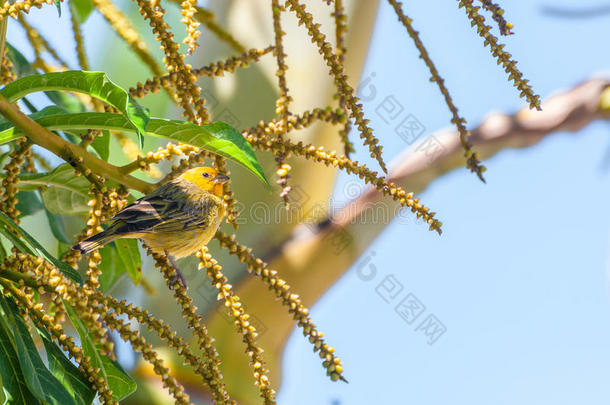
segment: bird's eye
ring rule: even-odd
[[[205,178],[209,178],[210,176],[210,174],[206,172],[207,173],[203,173],[202,176]]]

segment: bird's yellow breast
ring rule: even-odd
[[[204,228],[198,228],[186,231],[172,232],[140,233],[134,236],[140,239],[154,251],[160,254],[167,252],[175,258],[180,258],[191,255],[205,246],[209,242],[216,232],[222,219],[224,210],[220,209],[218,215],[212,215],[210,219],[210,224]]]

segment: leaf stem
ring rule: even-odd
[[[140,169],[140,165],[141,159],[138,157],[137,159],[125,165],[121,166],[118,168],[121,173],[125,175],[127,175],[139,169]]]
[[[10,121],[18,128],[34,143],[48,150],[64,160],[73,166],[83,166],[93,172],[111,179],[130,188],[137,190],[143,193],[148,193],[154,189],[155,185],[141,180],[123,173],[120,168],[104,161],[87,152],[84,148],[66,141],[40,125],[25,115],[15,106],[8,101],[4,96],[0,95],[0,112],[6,119]]]

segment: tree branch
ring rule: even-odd
[[[17,107],[12,104],[4,97],[0,95],[0,113],[15,125],[26,136],[34,143],[46,149],[72,165],[77,166],[81,165],[97,174],[108,178],[126,186],[144,193],[148,193],[154,189],[155,185],[124,174],[119,167],[115,166],[104,161],[87,152],[84,148],[66,141],[40,125],[21,112]]]

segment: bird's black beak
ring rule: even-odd
[[[216,183],[220,184],[224,184],[226,182],[230,179],[229,177],[223,174],[217,174],[214,179],[213,181]]]

